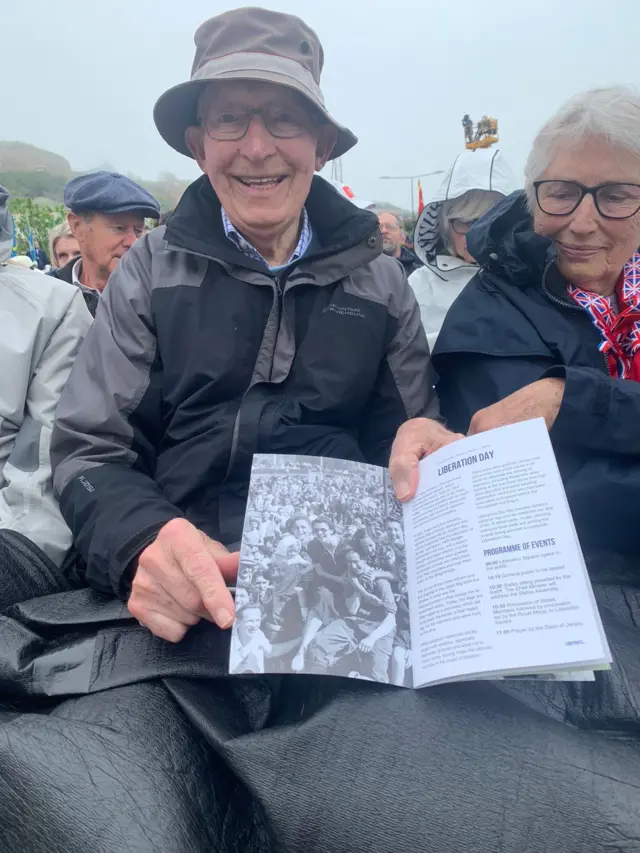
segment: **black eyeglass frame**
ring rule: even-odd
[[[453,218],[449,220],[449,221],[452,228],[454,232],[461,236],[466,235],[471,228],[479,220],[475,219],[471,220],[466,220],[458,218]],[[456,226],[456,222],[457,223],[465,226],[465,230],[460,231]]]
[[[606,182],[592,187],[588,187],[576,181],[571,181],[547,179],[532,183],[535,190],[537,204],[540,209],[545,215],[554,216],[568,216],[575,212],[584,199],[586,195],[592,195],[596,209],[599,215],[606,219],[622,221],[634,217],[640,210],[640,198],[638,202],[638,206],[635,211],[624,216],[613,216],[606,214],[601,210],[598,198],[598,192],[603,189],[611,187],[623,186],[629,186],[634,187],[640,190],[640,185],[627,182]],[[540,187],[549,183],[564,184],[580,188],[580,196],[573,208],[563,213],[551,212],[545,210],[540,201]]]

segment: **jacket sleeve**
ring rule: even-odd
[[[154,372],[157,344],[151,309],[151,253],[147,236],[134,245],[120,261],[101,298],[96,317],[78,357],[58,407],[52,446],[54,487],[60,499],[61,510],[72,531],[76,547],[86,563],[86,580],[90,586],[126,598],[129,590],[131,564],[142,549],[151,542],[166,522],[182,513],[166,499],[154,480],[155,452],[162,420],[160,387]]]
[[[399,269],[389,310],[392,330],[385,357],[381,363],[375,387],[369,404],[363,416],[360,432],[360,444],[368,463],[384,466],[388,465],[392,442],[400,425],[410,418],[425,417],[440,420],[440,411],[437,397],[434,389],[436,377],[431,364],[430,354],[415,295],[403,271]]]
[[[640,456],[640,382],[611,378],[595,368],[558,366],[550,369],[545,373],[545,377],[556,377],[565,379],[565,390],[560,410],[551,431],[553,442],[573,445],[595,453]]]
[[[462,352],[435,356],[439,374],[437,389],[442,411],[450,429],[466,434],[472,417],[476,412],[497,402],[521,388],[542,378],[549,365],[548,360],[534,357],[518,358],[487,356],[477,353]]]
[[[76,290],[48,338],[36,356],[37,360],[30,368],[23,409],[15,423],[0,419],[0,528],[16,531],[31,540],[57,565],[61,564],[71,544],[71,534],[61,514],[53,493],[49,451],[56,407],[82,340],[90,325],[91,319],[80,293]]]
[[[584,367],[549,366],[548,360],[533,357],[525,358],[490,357],[472,353],[461,353],[436,356],[441,376],[437,386],[443,412],[453,429],[466,433],[473,415],[479,410],[495,403],[528,384],[544,378],[563,378],[566,384],[562,404],[550,434],[554,446],[565,446],[601,455],[640,456],[640,384],[632,381],[615,379],[594,368]]]

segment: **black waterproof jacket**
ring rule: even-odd
[[[412,250],[403,245],[400,255],[398,259],[402,265],[408,278],[414,271],[422,266],[422,264],[418,258]]]
[[[51,270],[48,274],[53,277],[58,278],[70,284],[74,284],[73,277],[73,268],[79,257],[75,256],[62,267]],[[99,292],[95,290],[91,290],[87,288],[82,288],[81,291],[86,305],[93,317],[95,315],[100,296]]]
[[[381,239],[376,214],[359,210],[319,177],[314,179],[306,206],[315,237],[303,258],[277,273],[240,253],[224,234],[219,202],[205,176],[188,188],[165,229],[160,226],[135,244],[120,261],[100,299],[96,315],[58,406],[52,444],[54,483],[62,511],[86,565],[86,581],[96,589],[127,596],[127,567],[167,521],[181,515],[230,548],[240,541],[252,457],[255,452],[318,455],[386,465],[395,433],[404,420],[419,415],[438,416],[428,349],[415,297],[398,262],[381,254]]]
[[[551,240],[534,234],[524,195],[517,192],[496,206],[470,230],[467,239],[470,251],[483,267],[450,308],[434,350],[434,364],[440,379],[437,387],[443,413],[452,428],[465,433],[475,412],[544,377],[564,377],[566,385],[561,409],[550,434],[583,548],[637,555],[640,520],[640,383],[610,378],[599,345],[601,338],[586,312],[567,297],[566,283],[555,266],[555,251]]]

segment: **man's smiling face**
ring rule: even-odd
[[[222,205],[235,227],[246,236],[276,232],[298,221],[308,194],[314,172],[324,166],[335,142],[335,129],[322,121],[302,95],[287,87],[264,82],[232,80],[210,84],[201,97],[199,109],[200,126],[187,129],[187,141],[202,170],[206,173]],[[238,138],[230,138],[242,132],[245,123],[246,131]]]

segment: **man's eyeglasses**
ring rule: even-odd
[[[258,109],[244,110],[236,109],[212,110],[201,123],[210,137],[218,141],[237,141],[243,138],[247,132],[250,124],[254,117],[259,117],[267,130],[274,138],[289,139],[300,137],[312,129],[314,122],[313,117],[303,108],[295,105],[287,106],[280,106],[274,105]]]
[[[534,182],[537,204],[543,213],[554,216],[565,216],[574,213],[586,195],[592,195],[597,212],[605,219],[627,219],[640,212],[640,185],[628,183],[605,183],[592,187],[588,187],[578,182],[555,180],[544,180]]]
[[[477,220],[473,220],[451,219],[450,223],[452,227],[455,232],[461,235],[466,235],[471,228]]]

